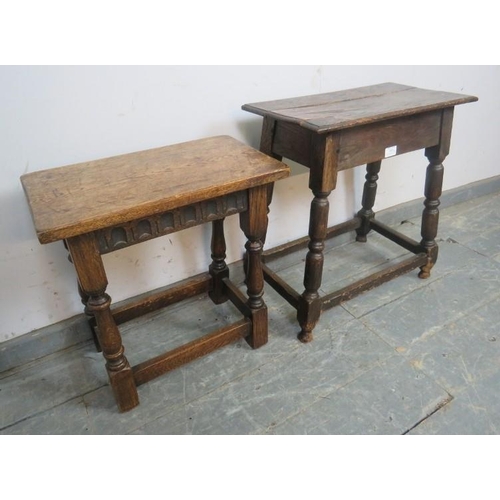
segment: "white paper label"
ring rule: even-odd
[[[397,153],[397,145],[393,145],[395,146],[392,146],[385,148],[385,158],[392,157],[390,156],[395,156]]]

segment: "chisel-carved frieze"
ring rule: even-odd
[[[220,219],[230,215],[246,211],[248,206],[247,193],[243,191],[234,193],[221,197],[189,205],[143,219],[134,221],[110,228],[104,229],[96,232],[101,254],[108,253],[147,240],[175,232],[210,221]]]

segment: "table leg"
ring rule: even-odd
[[[424,209],[422,215],[421,233],[422,239],[420,244],[427,254],[428,258],[427,263],[422,267],[418,278],[425,279],[430,277],[430,272],[438,257],[438,246],[435,240],[438,228],[439,212],[438,208],[440,204],[439,198],[442,192],[442,187],[444,172],[443,162],[449,153],[454,110],[453,106],[452,108],[447,108],[442,111],[440,135],[438,144],[425,149],[425,155],[429,161],[429,165],[426,172]]]
[[[332,134],[325,136],[315,136],[311,144],[311,162],[309,180],[309,186],[314,196],[311,203],[309,229],[309,241],[304,274],[304,290],[298,301],[297,319],[301,328],[298,338],[301,342],[306,343],[313,340],[312,331],[319,320],[322,308],[322,300],[318,293],[322,280],[324,257],[323,253],[328,226],[329,205],[328,196],[336,187],[339,144],[338,135]]]
[[[315,196],[311,203],[309,231],[310,242],[308,246],[309,250],[306,257],[304,277],[304,291],[300,299],[297,314],[297,319],[301,328],[298,338],[301,342],[307,343],[313,340],[312,332],[320,316],[322,303],[318,291],[321,285],[324,259],[324,242],[327,232],[329,208],[329,203],[328,198],[330,191],[323,191],[313,190]]]
[[[220,304],[226,302],[228,298],[224,291],[225,290],[224,286],[223,279],[229,277],[229,270],[225,261],[226,255],[226,244],[224,234],[224,219],[221,219],[212,221],[212,228],[211,251],[212,262],[209,267],[209,272],[212,277],[213,283],[213,289],[209,292],[209,296],[215,304]]]
[[[430,162],[426,172],[425,193],[424,209],[422,214],[421,233],[422,239],[420,244],[426,252],[428,256],[428,260],[426,264],[420,268],[419,278],[424,279],[430,277],[430,272],[436,261],[438,256],[438,246],[435,240],[437,233],[439,216],[439,212],[438,208],[440,204],[439,198],[442,192],[442,186],[444,171],[443,163],[445,156],[439,150],[431,149],[427,149],[426,155]]]
[[[89,311],[95,318],[97,325],[97,333],[99,341],[106,363],[106,367],[112,389],[120,411],[127,411],[138,405],[139,401],[136,386],[131,368],[125,356],[121,336],[110,310],[111,299],[105,292],[108,283],[98,245],[92,233],[71,238],[67,240],[69,249],[83,293],[88,296],[87,305]]]
[[[356,231],[357,235],[355,239],[359,242],[367,242],[367,235],[370,230],[370,221],[374,216],[373,208],[375,200],[377,188],[378,173],[380,172],[381,165],[381,161],[377,161],[372,163],[368,163],[366,167],[366,173],[362,199],[362,208],[357,214],[361,219],[361,226]]]
[[[261,257],[263,248],[262,239],[266,233],[267,225],[267,185],[249,189],[248,210],[240,214],[240,225],[248,241],[245,246],[247,254],[246,277],[246,282],[248,299],[247,304],[250,309],[252,317],[252,334],[246,339],[252,348],[257,348],[267,343],[268,337],[268,319],[267,308],[262,298],[264,291],[264,281]]]

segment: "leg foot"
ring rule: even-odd
[[[139,399],[131,367],[127,366],[126,368],[122,369],[118,372],[111,372],[108,368],[108,375],[115,399],[120,412],[125,412],[130,410],[139,405]]]
[[[256,349],[266,344],[268,340],[268,313],[267,308],[265,305],[259,309],[252,312],[252,333],[245,339],[252,349]]]
[[[431,274],[431,270],[434,265],[434,263],[429,259],[427,263],[423,266],[420,269],[418,276],[421,279],[425,279],[429,278]]]
[[[298,339],[303,343],[307,343],[313,341],[313,331],[320,317],[322,304],[319,294],[311,295],[306,301],[306,299],[303,294],[300,299],[299,306],[297,310],[297,319],[302,331],[298,335]]]
[[[312,331],[309,331],[301,330],[297,337],[300,342],[304,343],[308,343],[312,341],[314,337]]]

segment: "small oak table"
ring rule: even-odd
[[[299,339],[304,342],[312,341],[312,332],[322,311],[419,266],[421,278],[427,278],[437,258],[438,248],[435,240],[438,224],[438,209],[443,177],[443,161],[449,152],[454,106],[475,101],[477,97],[423,89],[392,83],[376,85],[329,93],[243,105],[243,109],[264,117],[260,147],[261,151],[277,159],[288,158],[309,168],[309,186],[314,195],[310,212],[309,238],[298,240],[265,252],[263,257],[270,259],[308,244],[304,276],[304,290],[301,295],[270,269],[264,265],[265,280],[297,310],[297,318],[301,328]],[[373,211],[378,177],[382,159],[423,148],[430,163],[427,169],[421,231],[422,240],[417,242],[375,220]],[[373,229],[416,255],[360,281],[323,297],[318,296],[322,278],[324,239],[353,230],[357,231],[357,241],[365,242],[368,232]],[[353,219],[333,227],[327,228],[329,205],[328,196],[335,188],[338,171],[355,167],[366,163],[367,171],[361,209]]]
[[[220,136],[63,167],[30,173],[21,177],[39,241],[45,243],[64,240],[78,276],[79,292],[94,329],[96,343],[103,353],[109,378],[119,409],[124,412],[139,404],[137,386],[196,358],[209,353],[243,336],[253,349],[267,343],[267,309],[262,298],[264,283],[261,264],[262,240],[267,228],[267,192],[271,183],[289,175],[289,168],[284,164],[227,136]],[[209,271],[120,307],[110,309],[111,299],[105,292],[108,283],[101,256],[106,253],[212,220],[212,260]],[[135,366],[131,367],[126,359],[118,325],[149,312],[207,291],[217,305],[230,299],[243,315],[244,319]],[[225,262],[224,217],[240,213],[240,225],[248,240],[246,244],[246,282],[248,298],[229,280],[229,271]]]

